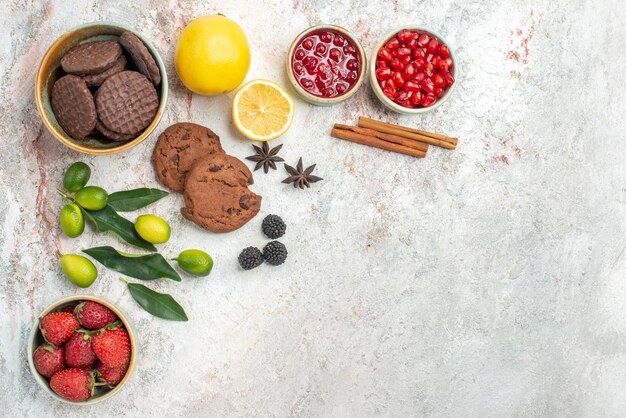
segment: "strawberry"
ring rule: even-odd
[[[40,329],[42,334],[47,341],[53,344],[57,345],[67,340],[79,326],[78,319],[73,314],[65,312],[52,312],[43,317],[40,321]]]
[[[121,366],[123,367],[112,368],[107,366],[101,362],[97,362],[95,369],[97,371],[97,375],[109,385],[116,385],[122,380],[125,375],[129,365]]]
[[[74,309],[76,305],[74,304],[69,304],[57,310],[60,312],[64,312],[73,313]]]
[[[43,343],[33,352],[33,362],[37,371],[43,376],[49,378],[57,372],[65,368],[64,353],[64,348],[60,346],[55,346],[49,343]]]
[[[96,356],[92,348],[92,337],[88,331],[81,329],[75,331],[65,344],[65,361],[68,367],[83,368],[91,366],[96,360]]]
[[[116,322],[117,317],[113,311],[106,307],[96,302],[90,301],[85,301],[76,306],[74,313],[77,317],[81,326],[93,330],[102,328],[111,323]]]
[[[75,402],[82,402],[88,400],[93,393],[93,389],[95,385],[95,381],[92,373],[78,368],[70,368],[58,372],[51,377],[50,382],[50,388],[58,395],[68,400]]]
[[[122,328],[120,322],[116,322],[99,331],[94,335],[92,345],[94,351],[98,359],[107,366],[112,368],[123,367],[128,364],[130,357],[130,341],[129,336],[126,330]]]

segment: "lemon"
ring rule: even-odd
[[[63,184],[66,191],[72,192],[76,192],[81,189],[85,186],[89,179],[91,174],[91,170],[89,166],[82,162],[76,162],[69,166],[64,175],[63,180]]]
[[[88,186],[79,190],[75,195],[75,199],[76,203],[82,207],[88,210],[99,210],[105,207],[107,203],[108,199],[108,193],[103,189],[99,187],[95,186]]]
[[[60,225],[62,230],[68,237],[73,238],[81,235],[84,230],[85,223],[83,215],[79,206],[73,203],[69,203],[62,208],[60,215]]]
[[[246,35],[238,24],[222,15],[209,15],[197,18],[187,25],[181,34],[176,47],[175,58],[175,66],[178,76],[186,87],[196,93],[203,95],[215,95],[230,92],[242,83],[246,76],[250,65],[250,50]]]
[[[233,121],[238,130],[247,138],[258,141],[266,141],[277,138],[286,132],[292,124],[294,113],[294,103],[287,93],[278,85],[270,81],[258,79],[249,82],[242,87],[236,94],[233,101],[232,112]]]
[[[89,287],[94,282],[97,277],[97,269],[91,261],[85,257],[74,254],[66,254],[61,257],[60,261],[63,272],[70,281],[76,285],[83,288]]]
[[[167,242],[170,238],[171,230],[169,225],[165,220],[155,215],[140,215],[135,222],[135,229],[142,238],[147,241],[154,244],[159,244]]]
[[[183,270],[195,276],[205,276],[209,274],[213,266],[213,261],[210,255],[200,250],[190,249],[181,252],[178,257],[174,259]]]

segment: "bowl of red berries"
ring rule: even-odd
[[[127,319],[119,309],[109,302],[93,296],[80,295],[66,298],[56,302],[44,311],[33,327],[28,344],[28,356],[30,368],[35,378],[42,388],[59,400],[70,403],[87,405],[105,400],[121,390],[130,377],[134,368],[136,354],[134,334]]]
[[[387,108],[400,113],[415,114],[423,113],[434,110],[449,98],[455,86],[455,79],[458,73],[458,68],[453,52],[448,43],[439,34],[419,26],[414,26],[406,28],[399,28],[387,34],[375,48],[370,65],[370,79],[371,85],[376,95]]]
[[[325,24],[313,26],[303,31],[295,38],[290,47],[287,58],[287,72],[290,82],[303,99],[312,104],[324,106],[338,103],[352,96],[359,88],[364,80],[366,69],[366,56],[361,45],[355,36],[347,30],[338,26]]]

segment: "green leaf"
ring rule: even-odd
[[[111,207],[108,205],[102,209],[97,211],[88,210],[81,208],[86,217],[92,221],[99,232],[112,232],[131,245],[151,251],[157,252],[156,247],[152,244],[140,237],[136,231],[132,222],[122,217]]]
[[[109,195],[108,200],[108,204],[114,209],[121,212],[125,212],[134,211],[155,202],[169,194],[168,192],[159,189],[149,188],[139,188],[125,191],[115,192]]]
[[[145,310],[149,313],[157,317],[168,320],[179,321],[187,321],[188,318],[183,308],[171,295],[157,292],[141,284],[135,283],[127,283],[128,288],[134,300]]]
[[[95,259],[106,267],[131,277],[143,280],[153,280],[161,278],[166,278],[181,282],[181,278],[161,254],[155,253],[144,255],[129,255],[118,251],[114,248],[109,246],[103,246],[86,249],[82,251]]]

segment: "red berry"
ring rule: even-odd
[[[441,97],[443,95],[444,91],[444,89],[440,87],[438,87],[434,89],[434,95],[437,97]]]
[[[64,349],[62,346],[55,346],[48,343],[44,343],[35,350],[33,354],[33,362],[36,369],[41,375],[48,378],[65,368]]]
[[[412,65],[408,65],[404,67],[403,74],[405,80],[408,80],[413,79],[414,76],[416,71],[415,67]]]
[[[345,93],[348,89],[349,85],[344,83],[340,83],[336,84],[336,90],[338,95]]]
[[[409,50],[415,50],[413,49],[417,48],[418,44],[416,39],[411,39],[407,44],[407,48],[411,49]]]
[[[422,48],[416,48],[413,52],[413,58],[420,58],[425,59],[426,55],[426,50]]]
[[[95,334],[92,341],[92,347],[97,357],[101,362],[110,367],[121,367],[126,365],[130,358],[130,341],[127,331],[115,324],[113,324]]]
[[[449,73],[448,72],[445,76],[446,84],[449,86],[453,84],[454,82],[454,80],[453,76]]]
[[[406,55],[401,57],[400,56],[400,60],[403,65],[404,66],[408,65],[411,61],[412,59],[410,55]]]
[[[310,50],[312,49],[314,45],[314,41],[311,39],[305,39],[302,43],[302,47],[308,50]]]
[[[422,70],[424,69],[426,64],[424,60],[420,58],[419,58],[414,61],[413,66],[418,70]]]
[[[386,88],[391,88],[395,90],[397,87],[393,79],[388,79],[386,82]]]
[[[336,62],[338,62],[340,61],[342,56],[342,52],[337,48],[332,48],[329,53],[329,58]]]
[[[422,96],[420,104],[425,107],[427,107],[433,104],[437,100],[435,96],[432,94],[427,94]]]
[[[392,100],[394,100],[396,92],[396,91],[394,88],[388,87],[384,89],[383,92],[386,96]]]
[[[423,72],[420,72],[416,73],[414,80],[419,83],[420,82],[426,78],[426,74]]]
[[[400,31],[397,36],[398,41],[403,43],[406,42],[410,41],[410,40],[412,37],[412,35],[410,31],[406,29]]]
[[[428,52],[429,52],[433,54],[437,52],[439,48],[439,43],[437,39],[435,38],[434,38],[430,40],[427,47]]]
[[[433,63],[426,63],[425,69],[424,71],[428,77],[432,77],[432,76],[434,73],[434,68],[432,64]]]
[[[358,75],[356,71],[350,71],[345,78],[345,80],[351,84],[353,84],[358,79]]]
[[[376,63],[376,67],[379,68],[386,68],[388,67],[388,63],[385,61],[381,60],[377,60]]]
[[[392,50],[398,48],[400,45],[400,43],[397,38],[393,38],[387,42],[385,46],[387,49]]]
[[[404,102],[404,101],[408,100],[409,97],[407,92],[404,90],[399,90],[396,96],[396,101],[399,102]]]
[[[440,57],[436,56],[433,56],[433,57],[430,61],[435,68],[437,68],[438,67],[441,60]]]
[[[294,63],[293,68],[294,73],[298,75],[303,75],[305,71],[305,70],[304,66],[300,63]]]
[[[420,90],[420,86],[418,83],[411,81],[406,81],[405,85],[404,83],[404,88],[406,91],[413,92],[419,92]]]
[[[437,87],[443,87],[446,83],[444,78],[441,74],[437,73],[438,74],[434,74],[432,78],[433,84]]]
[[[411,53],[411,51],[409,48],[403,47],[401,47],[397,49],[396,48],[395,52],[397,56],[401,57],[412,54]]]
[[[389,62],[393,59],[394,59],[391,53],[388,49],[384,48],[381,48],[378,53],[378,57],[388,62]]]
[[[324,57],[328,49],[325,43],[318,43],[315,48],[315,53],[319,58]]]
[[[395,72],[392,77],[392,79],[395,85],[399,88],[403,86],[405,82],[405,81],[401,73],[399,72]]]
[[[78,368],[70,368],[58,372],[51,377],[50,382],[50,388],[58,395],[68,400],[75,402],[82,402],[88,400],[92,394],[94,386],[94,379],[92,373],[86,371]]]
[[[65,362],[69,367],[86,368],[92,365],[96,360],[96,356],[92,348],[92,338],[87,331],[79,330],[70,337],[65,344]]]
[[[420,105],[421,101],[421,92],[419,91],[416,92],[415,91],[411,98],[411,102],[415,105]]]
[[[388,68],[378,68],[376,71],[376,76],[378,80],[386,80],[391,77],[391,70]]]
[[[300,60],[302,60],[306,55],[306,54],[303,49],[298,49],[295,53],[294,55],[295,59]]]
[[[430,39],[430,37],[426,34],[421,34],[418,38],[417,40],[419,45],[421,46],[425,46],[429,43]]]
[[[449,50],[447,46],[442,44],[439,50],[439,55],[443,58],[449,58],[450,56]]]
[[[390,63],[391,68],[396,71],[401,71],[404,67],[401,61],[396,58],[394,58]]]
[[[100,362],[98,362],[95,368],[98,376],[102,378],[108,385],[116,385],[122,380],[126,373],[128,366],[121,367],[117,368],[111,368]]]
[[[342,35],[337,34],[334,38],[333,43],[336,47],[337,46],[343,47],[346,43],[346,40],[344,39]]]
[[[79,321],[73,314],[65,312],[53,312],[43,317],[40,321],[40,329],[42,334],[47,341],[53,344],[57,345],[67,340],[79,326]]]
[[[331,32],[325,31],[320,34],[319,37],[322,42],[328,43],[332,42],[334,36]]]
[[[448,65],[446,60],[441,60],[439,63],[438,67],[440,71],[444,74],[448,73],[449,71]]]
[[[346,69],[355,71],[359,69],[359,64],[357,60],[355,59],[351,59],[347,61],[346,65]]]
[[[431,79],[429,78],[425,78],[420,84],[422,90],[423,90],[428,93],[429,93],[433,92],[434,88],[434,85]]]
[[[74,312],[81,326],[85,328],[93,330],[102,328],[109,324],[114,322],[118,319],[115,313],[110,309],[99,303],[91,301],[81,302],[75,309]]]

